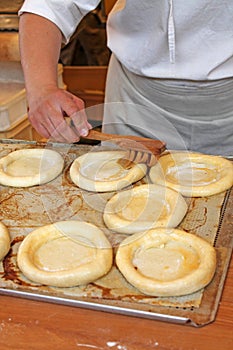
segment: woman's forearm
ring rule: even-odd
[[[62,35],[59,29],[55,24],[40,16],[28,13],[24,13],[20,18],[19,28],[20,34],[20,45],[21,61],[25,78],[25,83],[29,99],[34,94],[36,95],[38,90],[46,86],[57,85],[57,65],[60,53],[61,45]]]
[[[64,89],[58,88],[57,68],[60,52],[62,40],[62,34],[59,28],[55,24],[40,16],[29,13],[23,13],[20,18],[19,34],[20,40],[21,61],[24,73],[28,104],[29,108],[28,113],[28,117],[33,127],[45,138],[63,142],[77,142],[81,136],[87,135],[88,131],[91,127],[84,112],[79,112],[84,110],[84,101]],[[70,116],[73,121],[72,126],[67,124],[63,116]]]

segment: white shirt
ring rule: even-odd
[[[186,80],[212,80],[233,77],[233,0],[227,0],[118,0],[108,17],[107,30],[108,46],[122,64],[134,73],[148,77]],[[99,0],[26,0],[18,14],[25,12],[31,12],[45,17],[55,23],[63,33],[64,42],[68,42],[72,34],[83,17],[98,5]]]

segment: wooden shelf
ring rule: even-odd
[[[63,80],[67,88],[67,90],[84,100],[88,115],[89,119],[102,121],[103,110],[103,106],[105,93],[105,86],[107,71],[107,66],[63,66]],[[88,108],[94,106],[96,108]]]

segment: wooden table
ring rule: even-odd
[[[228,350],[233,349],[233,263],[232,259],[216,320],[212,323],[200,328],[131,317],[84,309],[29,300],[7,296],[0,296],[0,350],[8,349],[31,350],[35,349],[52,350],[62,349],[67,350],[73,349],[88,350],[145,350],[150,349],[173,350],[216,350]]]

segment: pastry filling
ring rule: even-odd
[[[27,156],[23,155],[25,156],[13,160],[6,165],[4,170],[7,174],[11,176],[18,177],[33,176],[39,174],[44,171],[45,171],[53,166],[54,161],[50,158],[31,156]]]
[[[97,181],[111,181],[119,179],[124,178],[127,173],[127,170],[123,168],[120,164],[117,163],[117,160],[111,160],[104,163],[101,162],[101,165],[99,161],[89,163],[85,166],[82,166],[81,171],[82,175],[90,179]]]
[[[27,176],[32,176],[36,174],[40,173],[42,165],[42,159],[39,157],[24,157],[11,161],[6,167],[5,172],[12,176],[16,177],[16,176],[20,177]],[[45,163],[43,160],[43,166],[45,169]],[[49,167],[51,166],[46,162]]]
[[[182,278],[198,268],[200,263],[199,254],[191,247],[182,243],[171,241],[168,242],[157,246],[140,247],[135,253],[133,259],[133,264],[137,271],[143,275],[150,278],[163,282],[176,280]]]
[[[126,197],[121,199],[117,204],[115,208],[115,213],[120,217],[127,220],[132,221],[136,220],[145,221],[153,221],[159,218],[162,219],[167,217],[170,211],[170,207],[168,203],[160,198],[159,197],[155,198],[154,194],[150,196],[146,195],[146,193],[140,193],[135,195],[130,198]]]
[[[170,167],[168,168],[165,176],[166,180],[170,182],[175,184],[179,183],[185,186],[205,186],[215,182],[220,179],[220,174],[218,170],[215,166],[211,165],[210,164],[207,168],[206,164],[196,163],[188,162],[190,163],[184,163],[176,167]]]
[[[87,244],[70,239],[66,237],[61,237],[56,239],[47,241],[45,244],[41,245],[35,253],[33,257],[33,262],[39,269],[47,271],[57,271],[68,270],[88,263],[94,260],[96,252],[94,246],[93,248],[93,243]]]

